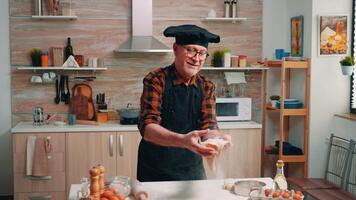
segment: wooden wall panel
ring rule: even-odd
[[[32,75],[42,75],[38,72],[16,70],[17,66],[30,66],[29,51],[33,48],[49,49],[54,46],[66,46],[66,37],[71,36],[75,54],[82,54],[86,59],[90,57],[103,57],[108,70],[103,72],[64,72],[72,77],[82,75],[97,76],[96,80],[89,83],[93,88],[94,95],[104,92],[111,99],[110,104],[113,108],[124,108],[128,102],[138,106],[142,87],[142,78],[151,70],[171,64],[174,58],[173,54],[147,53],[113,53],[114,49],[118,48],[131,35],[131,0],[72,0],[75,13],[79,19],[70,21],[54,20],[35,20],[28,17],[33,14],[31,0],[10,0],[10,35],[12,75],[11,84],[13,125],[22,120],[32,120],[32,108],[39,105],[44,107],[46,113],[56,113],[64,118],[68,111],[68,106],[63,104],[54,104],[55,90],[54,84],[31,84],[29,81]],[[216,49],[227,48],[231,50],[233,55],[246,54],[249,62],[261,60],[262,50],[262,0],[239,0],[238,17],[247,17],[248,20],[236,23],[222,22],[201,22],[202,18],[206,17],[210,9],[214,9],[219,17],[223,16],[224,5],[222,0],[198,0],[194,1],[188,0],[175,1],[171,0],[153,0],[153,35],[171,48],[174,42],[174,38],[165,38],[162,33],[165,28],[172,25],[189,24],[195,24],[203,27],[214,33],[219,34],[221,38],[221,43],[208,45],[210,54]],[[260,121],[262,107],[261,102],[261,71],[247,71],[246,76],[247,83],[244,96],[253,97],[253,119]],[[221,87],[226,89],[227,85],[222,72],[203,71],[205,75],[212,79],[217,86],[217,95],[223,95]],[[69,85],[73,86],[75,82],[71,81]],[[209,57],[206,64],[210,63]]]

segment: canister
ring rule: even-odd
[[[238,59],[238,56],[234,55],[232,55],[231,58],[231,67],[238,67],[238,61],[239,63]]]
[[[42,50],[41,53],[41,66],[44,67],[48,67],[48,62],[49,62],[48,58],[49,59],[48,55],[48,51],[46,50]]]
[[[239,67],[246,67],[247,65],[247,56],[245,55],[239,55],[239,59],[238,57],[239,63]]]

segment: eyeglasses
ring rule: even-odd
[[[190,47],[182,46],[186,51],[186,55],[190,58],[196,57],[198,54],[198,58],[201,60],[202,60],[206,59],[209,55],[207,51],[201,50],[203,51],[198,51],[197,49]]]

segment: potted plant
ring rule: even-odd
[[[272,95],[271,97],[270,95],[271,106],[274,108],[276,108],[276,105],[279,100],[280,100],[280,96],[278,95]]]
[[[354,66],[355,62],[353,57],[351,56],[347,56],[343,58],[339,61],[340,63],[343,75],[352,75],[352,74],[354,70]]]
[[[32,62],[32,65],[35,66],[41,66],[41,50],[39,49],[32,49],[30,53],[31,58]]]
[[[215,50],[213,54],[213,58],[212,62],[213,66],[218,67],[223,67],[223,63],[224,51],[220,50],[216,50],[216,52]]]

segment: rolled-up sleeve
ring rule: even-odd
[[[142,137],[144,136],[144,132],[145,128],[147,125],[152,123],[159,124],[161,123],[161,116],[163,88],[164,86],[162,80],[161,80],[157,77],[153,77],[151,73],[144,78],[143,83],[143,90],[140,101],[140,117],[138,125],[139,130]]]
[[[202,111],[201,129],[218,129],[217,120],[216,121],[215,101],[215,85],[210,81],[206,81],[203,85],[203,92],[204,94],[203,99],[201,113]]]

